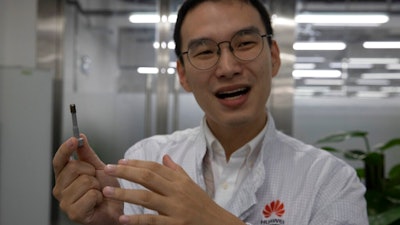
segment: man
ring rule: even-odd
[[[325,152],[286,136],[275,129],[273,119],[265,108],[270,92],[272,78],[277,75],[280,65],[279,50],[276,41],[272,39],[272,30],[268,14],[262,4],[256,0],[186,0],[179,11],[174,36],[178,58],[177,69],[182,87],[193,94],[206,116],[199,127],[177,132],[170,135],[156,136],[144,140],[131,147],[117,165],[105,165],[95,154],[84,135],[84,146],[77,149],[77,139],[71,138],[60,147],[53,160],[56,182],[53,192],[61,207],[71,219],[83,224],[124,224],[201,225],[286,224],[307,225],[368,224],[364,196],[365,189],[350,166]],[[77,151],[79,160],[69,160],[73,151]]]

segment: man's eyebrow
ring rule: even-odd
[[[232,37],[240,33],[253,32],[260,32],[260,29],[258,27],[254,26],[247,26],[249,27],[245,27],[235,32],[232,36]],[[204,37],[200,37],[198,38],[192,39],[188,44],[187,48],[196,44],[198,44],[197,45],[201,43],[205,40],[210,40],[214,41],[213,39]]]
[[[202,37],[200,38],[193,39],[188,43],[188,47],[187,48],[191,47],[190,46],[202,44],[201,43],[206,40],[211,40],[213,39]]]
[[[248,26],[250,27],[246,27],[239,30],[233,35],[235,35],[239,33],[253,32],[257,32],[260,33],[260,29],[258,27],[252,26]]]

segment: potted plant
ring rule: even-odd
[[[320,145],[322,149],[332,152],[336,152],[341,154],[348,159],[362,161],[364,166],[356,169],[358,175],[365,185],[367,189],[365,195],[370,225],[400,225],[400,163],[393,166],[386,177],[385,173],[385,152],[390,149],[396,149],[400,150],[400,138],[395,138],[390,140],[383,144],[379,144],[371,147],[368,137],[368,132],[362,131],[348,131],[327,136],[317,141],[317,145]],[[351,149],[341,149],[331,146],[327,146],[324,144],[330,143],[328,144],[343,142],[353,138],[361,138],[364,144],[363,148]]]

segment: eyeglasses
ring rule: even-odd
[[[223,43],[229,43],[229,49],[232,53],[238,60],[245,61],[251,61],[257,58],[260,54],[263,49],[264,45],[263,37],[271,38],[273,36],[268,34],[260,35],[257,31],[249,30],[237,32],[231,39],[231,41],[223,41],[218,43],[210,39],[203,39],[197,40],[191,43],[190,44],[187,51],[183,52],[181,55],[187,54],[188,60],[192,66],[200,70],[206,70],[211,68],[217,64],[219,60],[221,53],[221,49],[220,45]]]

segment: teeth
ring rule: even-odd
[[[224,92],[218,93],[221,95],[228,95],[233,93],[245,91],[246,89],[247,88],[242,88],[240,89],[239,89],[231,91]]]
[[[216,97],[223,99],[230,98],[234,98],[244,94],[250,89],[247,88],[239,88],[241,89],[237,89],[232,91],[221,92],[217,93]]]

